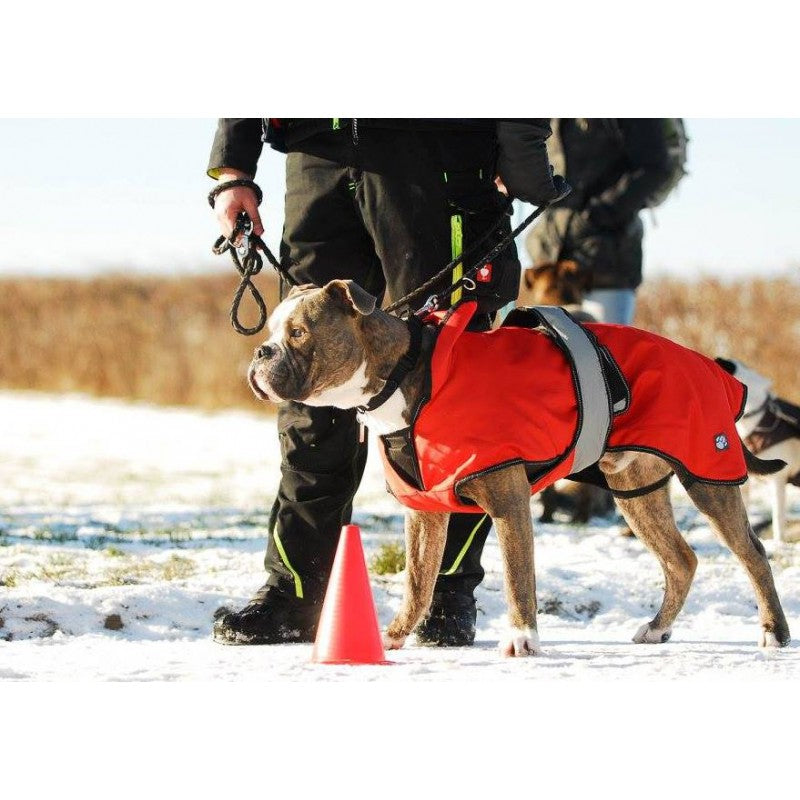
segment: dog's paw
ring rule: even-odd
[[[507,657],[539,655],[540,651],[540,643],[537,631],[527,628],[514,628],[510,629],[507,635],[500,643],[499,647],[501,654]]]
[[[400,650],[404,645],[407,638],[406,636],[393,636],[385,632],[382,636],[383,647],[387,650]]]
[[[788,633],[783,637],[779,637],[775,632],[762,630],[759,642],[759,647],[770,649],[778,649],[787,646],[790,642],[790,637]]]
[[[665,643],[670,639],[672,632],[671,628],[661,629],[651,627],[650,623],[641,626],[633,638],[633,642],[638,644],[645,643]]]

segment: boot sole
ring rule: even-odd
[[[305,636],[298,631],[295,635],[261,637],[257,635],[249,635],[234,631],[222,631],[215,629],[212,633],[212,637],[215,642],[223,645],[242,646],[272,645],[279,644],[302,643],[313,643],[314,637]]]

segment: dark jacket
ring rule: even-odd
[[[646,206],[648,196],[670,177],[670,167],[663,123],[661,119],[615,119],[584,118],[556,120],[558,134],[551,142],[550,153],[554,166],[564,174],[573,189],[572,193],[556,204],[570,209],[587,210],[590,221],[600,229],[616,230],[624,227]]]
[[[535,263],[572,257],[593,274],[595,288],[635,288],[641,281],[643,228],[638,216],[652,193],[669,179],[671,172],[663,119],[622,119],[578,118],[553,120],[554,135],[548,144],[550,158],[556,172],[565,176],[572,189],[571,194],[556,203],[543,222],[529,235],[528,246]]]
[[[551,200],[559,194],[553,182],[545,142],[551,133],[549,119],[497,120],[493,119],[290,119],[224,118],[219,120],[209,160],[208,174],[214,178],[221,167],[235,168],[254,176],[264,141],[283,153],[301,150],[315,137],[337,131],[343,136],[349,135],[356,147],[360,131],[372,128],[449,133],[480,133],[491,134],[495,144],[492,168],[496,169],[512,197],[539,205]],[[443,136],[449,151],[446,156],[452,164],[470,160],[469,148],[476,137]]]

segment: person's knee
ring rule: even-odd
[[[331,408],[315,408],[293,403],[285,403],[279,412],[278,429],[283,461],[294,469],[321,472],[329,472],[351,464],[357,453],[359,445],[355,415],[354,411]]]

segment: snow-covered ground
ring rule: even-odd
[[[451,649],[407,648],[389,655],[393,665],[349,667],[310,664],[311,645],[224,647],[209,638],[215,608],[241,605],[262,582],[267,510],[277,484],[278,458],[273,418],[257,412],[203,413],[68,396],[0,392],[0,679],[90,681],[374,681],[378,682],[587,678],[607,680],[665,678],[799,678],[800,645],[776,652],[757,649],[758,624],[753,592],[738,562],[718,542],[678,488],[673,489],[679,521],[700,561],[693,588],[668,645],[634,646],[630,637],[660,602],[662,579],[657,563],[637,540],[620,536],[617,522],[597,520],[585,527],[537,525],[536,550],[542,656],[528,659],[503,659],[495,650],[504,615],[498,548],[491,535],[483,557],[488,576],[478,591],[478,636],[474,648]],[[385,492],[379,465],[372,457],[354,506],[368,561],[383,543],[402,539],[402,509]],[[767,539],[778,589],[795,634],[800,636],[800,544],[775,550]],[[371,577],[380,623],[389,621],[401,597],[401,575]],[[754,520],[767,514],[764,492],[756,489],[749,498]],[[796,516],[800,497],[789,493]]]

